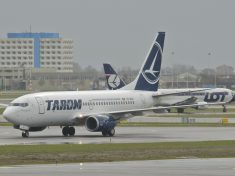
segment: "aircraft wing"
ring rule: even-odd
[[[202,91],[211,90],[211,88],[197,88],[199,89],[194,89],[180,90],[172,90],[161,92],[157,92],[152,95],[153,97],[157,97],[166,96],[179,94],[184,93],[189,93],[198,92]]]
[[[173,108],[181,108],[194,107],[208,105],[222,105],[227,103],[225,102],[217,103],[213,103],[201,102],[199,103],[192,104],[186,105],[182,105],[166,106],[152,107],[148,108],[138,109],[126,110],[118,111],[102,112],[96,113],[76,114],[74,118],[72,119],[82,119],[86,118],[90,116],[97,115],[105,114],[106,115],[114,115],[112,116],[119,115],[131,114],[133,115],[137,113],[148,111],[155,110],[161,110]],[[119,118],[115,120],[119,120],[121,118]]]

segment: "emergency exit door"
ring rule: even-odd
[[[44,114],[45,113],[45,109],[43,99],[40,97],[36,97],[36,100],[38,104],[39,114]]]

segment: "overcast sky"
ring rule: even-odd
[[[170,66],[176,64],[180,64],[193,65],[199,69],[207,67],[211,68],[223,64],[235,66],[235,0],[131,0],[0,0],[0,37],[5,38],[7,32],[22,32],[29,31],[31,24],[32,28],[32,32],[56,32],[60,33],[61,37],[74,39],[74,59],[83,67],[90,65],[98,69],[102,67],[102,62],[109,62],[116,68],[127,66],[134,68],[139,68],[143,61],[155,36],[158,31],[166,31],[166,36],[163,62],[163,66]]]

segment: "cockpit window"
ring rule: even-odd
[[[28,105],[28,103],[11,103],[10,106],[14,106],[27,107]]]

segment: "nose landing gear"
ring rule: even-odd
[[[22,134],[23,139],[24,138],[28,138],[29,136],[29,131],[23,131]]]
[[[64,128],[63,126],[62,132],[63,136],[74,136],[75,134],[75,128],[73,127],[65,126]]]

